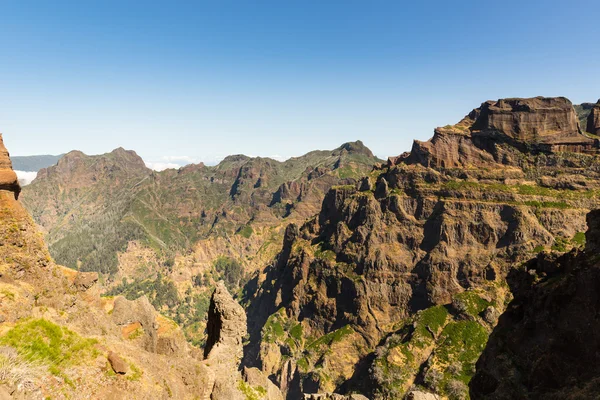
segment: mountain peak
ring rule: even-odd
[[[336,152],[340,152],[344,150],[350,153],[363,154],[370,157],[374,157],[372,151],[366,146],[364,144],[360,139],[356,141],[343,143],[341,146],[334,150]]]

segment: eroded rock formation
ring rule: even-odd
[[[213,373],[213,385],[211,395],[211,400],[244,400],[253,395],[264,400],[282,400],[283,396],[277,387],[259,370],[255,368],[246,368],[242,377],[239,367],[243,352],[243,340],[246,335],[246,315],[243,308],[232,298],[222,281],[217,284],[210,303],[207,326],[207,342],[205,348],[205,363]]]

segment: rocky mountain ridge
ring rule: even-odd
[[[249,338],[244,347],[243,367],[245,382],[258,382],[265,389],[274,382],[287,399],[359,397],[363,394],[372,399],[427,398],[467,399],[477,362],[499,317],[513,298],[507,279],[517,267],[543,251],[559,254],[585,245],[586,214],[600,204],[598,141],[593,132],[587,132],[587,120],[596,121],[595,104],[574,107],[565,97],[486,101],[457,124],[438,128],[429,142],[415,141],[412,151],[372,167],[371,154],[359,143],[345,145],[331,152],[314,152],[281,166],[271,160],[232,156],[216,167],[197,165],[157,174],[123,160],[132,155],[121,150],[100,159],[76,153],[30,193],[46,194],[54,206],[41,202],[28,204],[37,220],[46,221],[58,244],[72,228],[82,236],[84,226],[101,221],[87,216],[106,216],[104,236],[115,236],[114,226],[132,226],[130,237],[118,232],[121,242],[108,250],[119,257],[111,286],[132,299],[150,289],[152,302],[166,304],[162,312],[174,309],[177,319],[203,307],[199,297],[217,285],[217,293],[223,293],[218,278],[234,289],[247,280],[240,272],[256,270],[239,295],[247,309]],[[229,397],[237,374],[218,373],[223,390]],[[239,336],[234,350],[219,362],[229,371],[239,355]],[[155,281],[128,279],[167,270],[167,280],[159,274]],[[90,260],[99,259],[97,249],[107,242],[94,243],[92,234]],[[191,243],[196,243],[188,252],[169,259],[172,249],[184,249]],[[207,355],[218,347],[219,340],[209,336]],[[227,315],[207,303],[208,315]],[[203,331],[204,325],[196,322],[188,327],[194,332]],[[243,333],[241,317],[230,330]],[[82,189],[96,185],[111,195]],[[77,171],[77,183],[64,178]],[[84,260],[77,256],[76,267],[84,268]],[[243,255],[243,266],[231,259]],[[244,315],[235,306],[230,315]],[[207,332],[215,331],[213,323],[208,322]],[[111,201],[119,198],[119,209]]]
[[[237,292],[245,280],[245,275],[265,264],[279,251],[281,239],[286,223],[303,220],[317,212],[325,192],[333,185],[351,183],[371,169],[373,164],[379,161],[361,142],[346,143],[333,151],[316,151],[281,162],[266,158],[252,158],[241,155],[227,157],[219,164],[211,168],[201,164],[189,165],[180,169],[157,172],[148,169],[134,152],[118,149],[102,156],[91,156],[75,151],[64,156],[57,165],[40,171],[37,179],[23,190],[23,203],[45,231],[51,254],[61,263],[77,270],[101,272],[101,284],[110,295],[122,294],[131,299],[146,293],[154,306],[184,326],[186,334],[197,345],[205,339],[203,332],[210,294],[216,282],[225,278],[230,290]]]

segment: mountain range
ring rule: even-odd
[[[425,399],[594,398],[600,394],[595,352],[598,336],[595,329],[598,214],[592,210],[600,208],[600,102],[573,106],[567,98],[528,98],[513,98],[484,102],[455,124],[437,128],[429,142],[415,141],[411,151],[381,162],[360,142],[347,143],[332,151],[316,151],[284,162],[236,155],[213,167],[198,164],[161,172],[150,171],[133,151],[121,149],[94,157],[74,150],[38,173],[36,180],[20,190],[6,152],[0,165],[3,212],[1,258],[3,265],[0,340],[24,364],[41,350],[29,347],[18,337],[51,340],[50,332],[61,331],[72,358],[67,362],[52,358],[24,384],[2,384],[11,395],[35,394],[108,395],[114,386],[115,398],[310,399]]]

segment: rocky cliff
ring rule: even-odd
[[[506,99],[485,103],[454,126],[436,129],[433,140],[424,145],[416,141],[413,151],[372,172],[356,185],[334,187],[326,194],[319,215],[300,225],[288,225],[279,257],[247,286],[250,343],[246,349],[245,364],[259,367],[278,381],[289,399],[299,398],[301,392],[359,392],[378,399],[400,398],[414,385],[439,394],[456,398],[467,394],[467,385],[475,371],[475,364],[496,322],[511,296],[505,278],[513,267],[544,250],[562,252],[581,245],[586,213],[600,203],[598,180],[600,160],[584,146],[560,148],[554,145],[589,140],[578,132],[574,109],[567,99]]]
[[[600,265],[597,252],[600,247],[600,211],[596,210],[587,215],[588,226],[585,249],[576,250],[558,257],[544,253],[511,272],[508,280],[515,298],[500,318],[477,365],[477,371],[470,385],[472,399],[590,399],[600,397],[600,362],[598,350],[600,346],[600,324],[597,317],[600,311],[599,295],[600,279]]]
[[[21,190],[16,174],[13,170],[11,161],[7,150],[3,142],[2,136],[0,133],[0,190],[4,190],[13,192],[15,199],[18,199]]]

